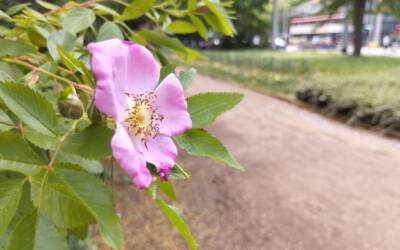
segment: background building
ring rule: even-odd
[[[336,12],[332,14],[321,14],[321,4],[317,1],[310,1],[295,8],[290,12],[289,29],[289,45],[301,49],[313,48],[314,49],[330,49],[335,48],[340,49],[344,47],[352,47],[352,37],[353,27],[350,18],[351,6],[341,8]],[[366,14],[364,18],[363,41],[364,46],[376,47],[381,46],[397,46],[400,29],[399,21],[395,17],[388,15],[379,13],[377,14]],[[372,2],[368,4],[367,9],[372,9],[376,3]]]

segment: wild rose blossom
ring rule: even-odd
[[[91,61],[92,69],[95,75],[97,83],[95,94],[95,104],[100,111],[114,118],[116,122],[116,130],[111,142],[113,155],[118,162],[139,188],[146,188],[155,180],[146,166],[146,162],[154,164],[160,177],[165,181],[175,163],[177,155],[177,149],[171,137],[182,133],[191,128],[192,124],[190,117],[187,111],[187,105],[180,82],[174,74],[170,74],[159,84],[160,67],[149,50],[144,47],[128,41],[123,41],[115,39],[88,44],[88,48],[92,57]]]

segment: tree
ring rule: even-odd
[[[268,39],[270,33],[271,23],[271,11],[269,8],[268,3],[271,1],[265,0],[248,0],[244,1],[234,1],[235,19],[232,21],[236,29],[236,36],[231,38],[225,37],[223,40],[222,46],[225,48],[240,47],[248,47],[252,45],[252,40],[255,35],[260,36],[262,45],[267,45]]]
[[[353,56],[357,57],[361,55],[361,51],[363,39],[363,22],[365,10],[366,2],[366,0],[353,0],[353,25],[354,29],[353,36],[353,41],[354,47]]]

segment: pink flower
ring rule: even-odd
[[[161,179],[166,180],[175,163],[177,155],[177,149],[171,137],[191,129],[192,123],[187,110],[187,105],[180,82],[174,74],[170,74],[158,85],[160,67],[149,50],[142,46],[130,42],[113,39],[89,44],[88,48],[92,56],[91,66],[97,81],[95,96],[95,104],[99,110],[115,119],[116,123],[116,131],[111,142],[113,155],[127,174],[131,176],[139,188],[146,188],[155,180],[146,166],[146,162],[154,164]]]

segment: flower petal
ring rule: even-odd
[[[160,68],[150,51],[144,47],[130,42],[126,42],[116,39],[112,39],[104,41],[89,44],[88,48],[92,56],[92,69],[96,77],[97,86],[95,96],[95,102],[99,110],[111,116],[121,123],[125,118],[126,113],[125,111],[128,107],[128,103],[129,99],[125,93],[141,93],[154,89],[157,84],[159,77],[159,72]]]
[[[160,133],[165,135],[172,136],[183,133],[188,130],[192,128],[192,122],[189,114],[187,110],[187,104],[184,95],[183,89],[180,82],[174,74],[170,74],[160,84],[155,91],[156,97],[156,104],[158,111],[164,118],[160,126]]]
[[[138,187],[142,189],[146,188],[152,184],[154,180],[149,170],[147,169],[146,162],[142,154],[138,151],[129,134],[125,127],[122,125],[117,123],[117,127],[114,135],[111,142],[112,147],[113,155],[116,159],[120,165],[125,171],[128,175],[132,177],[134,182]]]
[[[158,83],[160,75],[160,66],[156,60],[151,52],[143,46],[136,44],[132,42],[127,41],[123,43],[128,47],[130,56],[128,60],[128,68],[131,72],[130,73],[131,76],[128,80],[127,84],[129,93],[143,93],[150,90],[153,91],[156,87]]]
[[[98,109],[104,113],[111,116],[120,121],[124,111],[127,107],[125,94],[126,90],[126,82],[120,79],[122,74],[126,74],[124,71],[126,67],[127,56],[129,55],[128,48],[124,46],[123,42],[117,39],[113,39],[95,43],[91,43],[88,45],[88,49],[92,56],[91,59],[91,64],[92,70],[96,78],[96,83],[97,85],[95,95],[95,103]]]
[[[155,165],[160,176],[165,180],[168,176],[171,170],[175,164],[177,156],[177,149],[172,139],[168,136],[163,135],[159,135],[158,137],[152,138],[147,141],[146,146],[140,141],[138,139],[135,143],[137,147],[144,156],[145,160]]]

